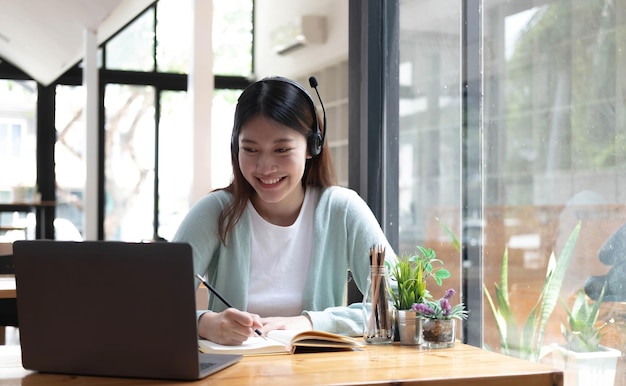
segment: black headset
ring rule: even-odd
[[[315,157],[320,154],[325,143],[325,138],[327,129],[326,124],[326,116],[324,106],[318,90],[317,91],[318,83],[315,77],[310,77],[309,82],[310,86],[315,89],[323,112],[323,122],[324,132],[321,131],[318,120],[317,111],[313,99],[308,91],[300,84],[290,79],[283,77],[278,76],[274,77],[270,77],[259,80],[258,82],[269,82],[276,81],[290,84],[298,89],[307,97],[312,111],[314,123],[312,132],[307,136],[307,149],[311,157]],[[232,137],[231,149],[238,149],[238,139],[234,134]]]

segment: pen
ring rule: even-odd
[[[196,276],[202,283],[205,286],[216,296],[228,307],[230,308],[234,308],[221,294],[208,283],[203,279],[203,277],[198,274],[196,274]],[[264,338],[265,338],[262,333],[259,329],[254,329],[254,332],[258,335]]]

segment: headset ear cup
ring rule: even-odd
[[[308,138],[308,151],[311,157],[315,157],[319,155],[321,153],[322,147],[322,139],[320,134],[317,130],[316,132],[310,134]]]

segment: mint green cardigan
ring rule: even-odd
[[[357,336],[363,333],[362,311],[359,303],[344,307],[346,293],[347,271],[351,271],[357,286],[363,293],[369,273],[369,251],[371,246],[381,244],[385,246],[387,258],[395,260],[395,256],[373,213],[363,199],[355,191],[342,187],[334,186],[322,190],[314,215],[314,242],[303,302],[304,306],[303,314],[308,315],[313,325],[313,329]],[[236,308],[246,311],[250,257],[250,229],[249,220],[246,211],[231,232],[226,247],[221,243],[218,234],[218,218],[223,209],[231,201],[231,195],[223,191],[217,191],[209,194],[198,201],[185,217],[172,241],[189,243],[193,250],[195,274],[206,275],[210,284]],[[212,297],[208,309],[219,312],[226,308],[217,298]],[[207,311],[198,311],[199,315]]]

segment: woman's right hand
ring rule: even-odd
[[[201,338],[207,339],[216,343],[226,345],[240,345],[251,336],[256,335],[254,331],[263,327],[260,317],[258,315],[238,310],[234,308],[229,308],[221,312],[207,312],[202,314],[198,322],[198,331]]]

